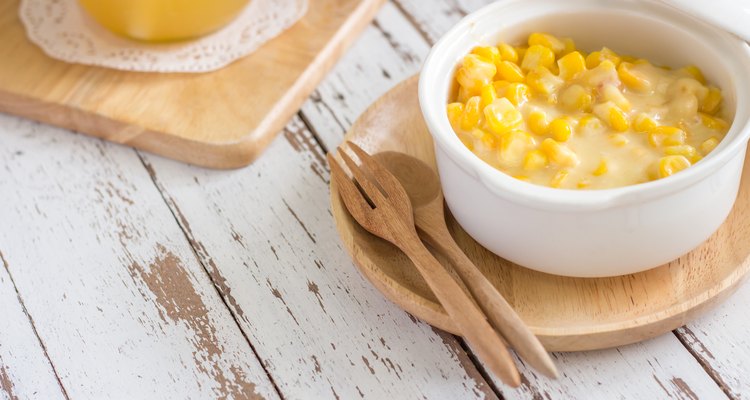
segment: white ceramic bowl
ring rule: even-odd
[[[460,225],[482,245],[502,257],[529,268],[553,274],[582,277],[614,276],[638,272],[666,263],[690,251],[708,238],[724,221],[735,202],[750,131],[750,47],[737,37],[714,28],[661,3],[647,0],[506,0],[491,4],[465,17],[434,46],[424,65],[419,82],[419,102],[428,127],[434,139],[437,163],[447,204]],[[483,162],[462,144],[452,129],[445,110],[455,68],[465,54],[477,44],[520,43],[534,30],[574,38],[579,48],[590,51],[606,45],[621,53],[644,57],[658,64],[677,66],[697,64],[709,80],[723,89],[725,105],[731,111],[733,122],[725,138],[713,152],[697,164],[667,179],[614,189],[582,191],[554,189],[530,184],[514,179]]]

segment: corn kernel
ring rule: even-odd
[[[609,60],[603,60],[597,67],[590,69],[581,74],[581,81],[592,88],[596,88],[606,84],[618,84],[618,74],[615,65]]]
[[[645,113],[639,113],[633,120],[632,126],[635,131],[640,132],[649,132],[658,126],[657,122]]]
[[[529,113],[527,120],[527,125],[531,132],[538,135],[545,135],[548,130],[549,124],[546,113],[540,110],[534,110]]]
[[[462,116],[464,112],[464,104],[459,102],[455,102],[447,105],[447,112],[448,118],[451,124],[455,128],[460,127],[461,123]]]
[[[602,157],[597,167],[597,168],[591,173],[596,176],[600,176],[605,174],[607,173],[609,169],[608,164],[609,166],[609,162],[606,158]]]
[[[562,40],[564,44],[564,49],[560,56],[562,56],[566,55],[575,51],[576,51],[576,49],[575,42],[570,38],[564,38]]]
[[[700,69],[696,66],[692,65],[690,65],[680,69],[681,72],[683,72],[692,77],[702,84],[704,84],[705,86],[706,81],[704,76]]]
[[[629,139],[623,134],[619,133],[609,134],[609,138],[615,146],[622,147],[628,144],[629,143]]]
[[[483,130],[478,128],[474,128],[471,133],[474,138],[476,143],[480,144],[489,149],[494,149],[497,145],[497,140],[495,136]]]
[[[518,54],[514,48],[506,43],[501,43],[497,46],[500,52],[502,60],[509,61],[515,63],[519,60]]]
[[[577,84],[574,84],[562,91],[558,99],[558,103],[568,111],[576,111],[585,112],[590,111],[593,101],[593,97],[589,91],[582,86]]]
[[[522,83],[512,83],[508,85],[508,86],[504,96],[509,100],[516,106],[519,106],[529,100],[530,96],[530,92],[529,88],[526,84]]]
[[[513,178],[526,182],[529,182],[530,180],[530,178],[528,176],[524,175],[514,175]]]
[[[550,48],[540,45],[532,45],[525,52],[521,66],[524,70],[529,71],[541,66],[542,67],[549,68],[555,63],[555,54]]]
[[[655,147],[680,145],[684,144],[686,139],[686,133],[681,129],[671,126],[658,126],[651,131],[649,135],[649,143]]]
[[[612,50],[605,47],[600,51],[595,51],[589,54],[586,58],[586,65],[588,69],[592,69],[600,65],[603,61],[607,60],[611,62],[616,66],[621,62],[621,58]]]
[[[546,47],[550,49],[556,54],[558,54],[565,50],[565,43],[561,40],[554,36],[546,33],[537,32],[530,35],[528,39],[528,44],[530,47],[536,45],[540,45]]]
[[[551,135],[556,141],[561,142],[565,142],[569,140],[573,133],[573,124],[568,118],[562,117],[553,120],[549,125],[549,131]]]
[[[559,75],[562,79],[569,80],[574,78],[586,69],[586,63],[584,58],[580,52],[574,51],[560,58],[557,62],[559,69]]]
[[[547,138],[541,142],[540,148],[552,163],[559,166],[568,167],[573,167],[579,164],[578,156],[568,147],[550,138]]]
[[[538,93],[546,95],[549,95],[556,92],[560,86],[564,83],[562,79],[554,75],[546,67],[538,67],[527,74],[526,81],[527,85],[533,90]]]
[[[588,179],[586,178],[582,178],[577,184],[577,188],[579,189],[583,189],[588,187],[591,185],[591,181]]]
[[[719,139],[715,137],[711,137],[703,142],[701,145],[701,152],[705,155],[706,155],[715,149],[719,143]]]
[[[497,80],[499,81],[494,81],[492,84],[495,90],[496,96],[498,97],[502,97],[504,96],[507,89],[510,84],[510,82],[503,80]]]
[[[658,169],[659,177],[662,178],[670,176],[691,166],[690,161],[685,157],[681,155],[669,155],[661,158],[658,162]]]
[[[516,167],[521,165],[527,152],[536,146],[536,140],[528,133],[521,130],[511,130],[499,136],[498,143],[498,148],[497,159],[500,164],[507,167]]]
[[[711,114],[715,114],[718,110],[721,103],[722,99],[721,91],[717,88],[712,86],[713,87],[709,87],[708,92],[701,105],[700,106],[700,110],[705,113]]]
[[[651,88],[651,83],[643,74],[638,71],[633,69],[633,64],[625,62],[622,62],[617,69],[620,80],[628,87],[640,92],[648,92]]]
[[[512,62],[508,61],[503,61],[498,64],[497,69],[497,73],[500,78],[509,82],[524,82],[524,76],[523,72],[520,67],[516,64]]]
[[[595,116],[590,114],[586,114],[582,117],[581,117],[578,123],[577,132],[584,134],[589,134],[594,133],[600,131],[603,127],[601,120]]]
[[[516,46],[515,49],[518,59],[514,62],[518,62],[522,60],[523,60],[524,57],[527,50],[528,50],[528,46]]]
[[[569,174],[569,170],[559,170],[553,177],[550,182],[549,186],[555,188],[560,188],[564,183]]]
[[[593,110],[596,115],[616,131],[625,132],[629,127],[629,123],[627,115],[611,101],[607,101],[607,102],[594,106]]]
[[[725,130],[728,128],[728,124],[722,119],[717,117],[714,117],[704,113],[698,113],[702,124],[708,128],[716,130]]]
[[[523,164],[523,169],[528,171],[532,171],[539,170],[547,166],[548,162],[547,156],[540,150],[532,150],[527,153],[524,159]]]
[[[457,101],[462,103],[466,103],[472,96],[471,92],[470,91],[463,87],[459,87],[458,92]]]
[[[488,84],[483,86],[480,92],[480,100],[481,98],[480,108],[484,109],[488,105],[494,102],[497,98],[497,94],[495,88],[493,84]]]
[[[494,63],[490,62],[475,54],[470,54],[463,58],[462,68],[459,68],[456,78],[460,85],[473,93],[477,93],[483,86],[492,82],[492,79],[497,72],[497,69]]]
[[[481,100],[479,96],[474,96],[469,99],[466,104],[464,108],[464,112],[461,121],[460,125],[461,129],[466,130],[470,130],[478,125],[480,117],[481,110],[480,106],[481,104]]]
[[[498,48],[493,46],[480,46],[474,48],[471,53],[475,54],[492,63],[496,64],[501,61],[501,56],[500,52]]]
[[[664,148],[664,155],[681,155],[685,157],[693,163],[697,162],[700,156],[697,151],[693,146],[682,144],[684,145],[678,145],[668,146]]]
[[[499,98],[491,104],[484,108],[485,119],[493,133],[500,135],[517,128],[522,123],[522,116],[519,110],[506,98]]]
[[[620,108],[625,111],[630,111],[632,107],[631,103],[617,87],[611,84],[607,84],[602,87],[602,96],[605,101],[611,101]]]

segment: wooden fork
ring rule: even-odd
[[[491,327],[483,313],[455,279],[434,257],[420,240],[415,227],[412,208],[408,195],[398,180],[386,169],[366,155],[360,158],[362,169],[343,151],[339,150],[338,154],[347,165],[359,187],[349,178],[343,168],[334,158],[330,152],[327,156],[333,178],[339,187],[339,192],[346,207],[357,222],[368,231],[394,244],[410,258],[471,347],[488,368],[505,383],[512,387],[518,387],[520,383],[520,375],[509,352],[498,333]]]

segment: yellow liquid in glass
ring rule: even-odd
[[[240,13],[244,7],[248,4],[249,0],[78,0],[82,7],[98,22],[112,32],[138,40],[156,42],[181,40],[202,36],[218,29],[228,23]]]

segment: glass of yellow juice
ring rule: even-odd
[[[194,38],[210,33],[224,26],[237,16],[244,8],[250,0],[78,0],[81,6],[99,23],[114,33],[138,40],[152,42],[165,42],[183,40]]]

